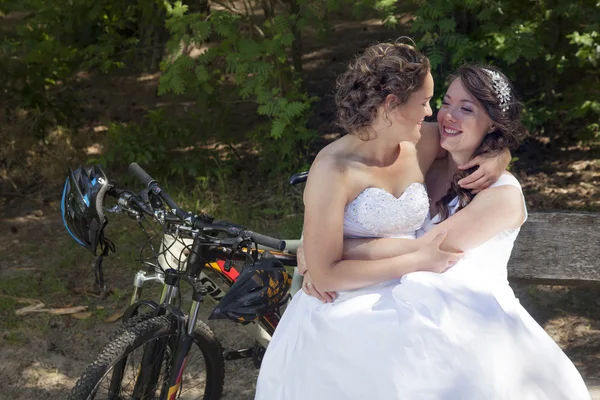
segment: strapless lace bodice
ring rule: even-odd
[[[344,237],[415,237],[415,231],[421,227],[428,213],[429,203],[425,186],[421,183],[412,183],[398,199],[392,194],[381,188],[369,187],[364,190],[351,202],[345,207],[344,222]]]

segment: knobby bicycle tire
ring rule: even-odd
[[[129,319],[125,321],[115,330],[110,334],[107,343],[111,342],[121,335],[125,332],[129,330],[134,326],[152,318],[155,316],[153,311],[148,311],[150,312],[145,312],[137,314],[133,316]]]
[[[79,379],[69,395],[68,400],[87,400],[96,399],[97,392],[104,378],[110,379],[112,370],[119,361],[126,360],[129,355],[146,344],[168,336],[177,334],[176,329],[177,325],[171,318],[164,316],[147,319],[141,318],[139,323],[120,328],[124,331],[107,343],[94,362],[89,365]],[[201,321],[197,321],[196,327],[194,331],[194,345],[201,352],[206,364],[206,372],[204,392],[200,397],[193,397],[204,400],[216,400],[221,397],[224,381],[224,363],[221,345],[208,326]],[[186,389],[186,382],[185,377],[177,397]],[[186,372],[191,363],[187,362]],[[119,399],[125,398],[119,395]]]

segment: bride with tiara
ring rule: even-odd
[[[527,214],[519,182],[507,172],[488,188],[475,195],[457,186],[458,167],[484,152],[498,153],[516,145],[521,132],[520,107],[509,79],[491,67],[462,66],[446,92],[436,125],[421,122],[431,113],[428,102],[433,92],[428,60],[409,45],[387,44],[370,47],[338,80],[337,100],[341,123],[350,133],[322,150],[312,166],[305,193],[304,251],[308,270],[303,290],[290,303],[265,354],[257,385],[256,400],[375,399],[510,399],[521,400],[562,399],[581,400],[590,398],[581,376],[568,358],[518,302],[508,283],[506,267],[514,242]],[[446,158],[435,159],[438,142],[448,153]],[[325,303],[313,296],[330,299]]]

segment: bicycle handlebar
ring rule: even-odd
[[[207,226],[194,215],[190,213],[187,213],[180,208],[170,196],[159,187],[157,182],[142,168],[135,162],[129,165],[129,172],[132,174],[148,187],[149,190],[160,197],[174,212],[179,219],[198,229],[202,229]]]
[[[136,177],[150,189],[150,191],[159,196],[174,212],[177,217],[181,220],[195,228],[201,230],[209,230],[224,231],[234,235],[248,237],[258,244],[282,251],[286,248],[286,242],[272,237],[247,230],[243,230],[232,226],[228,227],[218,226],[207,223],[198,218],[198,216],[191,213],[183,211],[168,194],[161,189],[156,181],[142,168],[135,162],[129,165],[129,172]]]
[[[264,246],[276,249],[280,251],[284,250],[286,246],[286,241],[282,240],[265,235],[246,230],[246,232],[254,242]]]
[[[128,171],[137,178],[148,187],[150,187],[152,183],[156,183],[156,181],[144,170],[136,163],[134,162],[129,165]]]

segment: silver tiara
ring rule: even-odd
[[[510,88],[506,80],[502,78],[498,72],[484,68],[483,70],[492,78],[493,88],[499,101],[499,105],[503,113],[509,109],[509,104],[511,97],[511,93]]]

